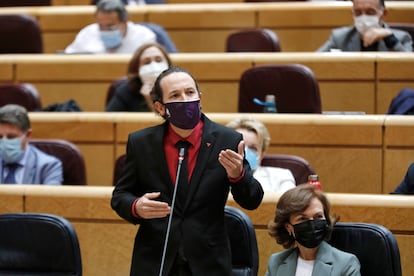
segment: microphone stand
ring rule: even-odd
[[[173,196],[171,206],[171,211],[168,222],[167,227],[166,235],[164,243],[164,245],[161,262],[159,276],[162,276],[164,265],[169,237],[172,220],[174,209],[176,197],[178,183],[181,169],[182,162],[184,159],[184,148],[180,148],[179,153],[177,170],[176,177],[175,186],[173,192]]]

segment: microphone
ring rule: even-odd
[[[166,236],[164,241],[164,245],[161,262],[160,267],[159,276],[162,276],[166,254],[169,237],[172,220],[174,209],[175,203],[178,184],[180,174],[181,170],[182,162],[184,159],[185,150],[182,146],[179,150],[178,163],[176,175],[176,179],[174,188],[173,192],[173,196],[171,206],[171,211],[168,222],[167,227]]]

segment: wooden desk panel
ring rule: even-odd
[[[352,3],[348,2],[339,2],[334,1],[330,2],[326,2],[323,6],[318,2],[310,2],[304,3],[300,2],[288,3],[279,3],[277,10],[274,5],[263,5],[258,10],[258,16],[259,20],[258,25],[261,27],[283,28],[284,27],[305,27],[310,21],[313,27],[317,27],[334,28],[338,26],[349,25],[353,24],[351,12]],[[297,16],[290,16],[294,14]]]
[[[23,195],[25,190],[25,186],[15,185],[2,185],[0,191],[0,213],[5,213],[20,212],[24,211],[24,204],[25,204]]]
[[[275,53],[271,54],[257,53],[218,53],[184,54],[180,53],[171,55],[174,64],[181,66],[190,70],[200,83],[200,87],[205,95],[205,101],[203,107],[205,112],[237,112],[238,98],[238,85],[239,79],[243,72],[252,66],[277,63],[298,63],[306,65],[314,72],[320,86],[323,111],[362,111],[368,114],[376,113],[377,108],[376,103],[381,103],[385,101],[377,98],[376,87],[376,65],[379,54],[345,53],[334,54],[306,53]],[[11,78],[19,82],[31,82],[38,88],[44,106],[58,102],[63,102],[71,98],[77,101],[84,111],[103,111],[108,87],[112,81],[124,75],[130,56],[123,55],[8,55],[4,62],[5,67],[14,68]],[[395,84],[395,81],[387,81],[387,84]]]
[[[127,66],[130,59],[130,55],[106,55],[101,55],[20,55],[19,61],[16,67],[16,81],[50,81],[54,82],[71,81],[81,81],[85,82],[98,81],[110,81],[114,80],[114,76],[122,76],[126,74]]]
[[[98,82],[46,82],[30,82],[38,89],[43,107],[56,103],[61,103],[70,99],[74,99],[83,111],[94,111],[101,112],[105,111],[105,103],[108,89],[112,81],[100,81]]]
[[[388,111],[391,103],[393,99],[397,96],[400,91],[405,88],[414,88],[414,81],[400,81],[396,80],[398,81],[388,81],[386,82],[382,81],[378,83],[377,90],[377,109],[375,113],[378,114],[387,114]]]
[[[267,27],[276,33],[279,39],[279,42],[282,52],[307,52],[316,51],[329,38],[332,28],[325,28],[311,29],[304,27],[296,28],[292,29],[291,27],[277,27],[275,28]]]
[[[85,275],[109,275],[128,274],[134,237],[137,227],[127,223],[117,216],[109,205],[113,187],[92,187],[64,186],[60,187],[36,185],[19,185],[0,189],[0,199],[13,193],[17,202],[23,202],[22,212],[44,212],[64,216],[73,224],[77,232],[81,248],[83,265],[83,271]],[[361,222],[381,224],[391,230],[397,239],[400,250],[403,275],[413,275],[414,267],[412,263],[414,240],[414,201],[408,196],[334,193],[326,193],[331,204],[331,213],[339,215],[342,222]],[[267,223],[274,218],[274,210],[280,195],[276,193],[266,193],[262,203],[256,210],[251,211],[242,209],[251,219],[255,228],[259,251],[259,275],[264,275],[270,255],[283,249],[267,234]],[[239,208],[230,195],[226,204]]]
[[[411,73],[414,71],[414,66],[412,63],[414,56],[410,53],[383,53],[378,58],[378,65],[377,69],[378,73],[378,108],[377,112],[385,114],[388,110],[390,104],[393,98],[404,88],[414,88],[414,74]]]
[[[328,82],[321,82],[319,86],[322,105],[322,111],[361,111],[367,114],[377,114],[375,102],[376,102],[375,83],[362,81],[360,82],[356,81],[352,83],[352,85],[347,82],[336,81]]]
[[[13,65],[13,61],[10,55],[10,58],[7,59],[7,58],[2,62],[0,64],[0,81],[5,82],[13,82],[14,70]]]
[[[403,179],[407,171],[408,167],[414,160],[414,137],[413,139],[414,131],[414,119],[412,116],[396,115],[387,116],[385,121],[384,144],[385,153],[384,154],[385,158],[384,171],[384,192],[391,192],[398,186]]]
[[[328,2],[258,3],[203,3],[199,3],[184,3],[176,4],[136,6],[128,6],[130,19],[135,22],[153,22],[161,25],[169,32],[180,52],[223,52],[225,48],[225,42],[228,34],[237,29],[263,27],[274,29],[280,35],[283,52],[302,51],[314,51],[326,41],[332,28],[352,24],[351,3],[332,1]],[[42,26],[45,44],[44,48],[46,53],[54,53],[58,50],[62,50],[70,43],[81,28],[93,22],[94,6],[86,5],[79,0],[53,0],[69,4],[61,6],[2,8],[1,13],[29,13],[37,17]],[[387,16],[387,22],[412,22],[412,17],[414,6],[411,1],[405,2],[389,2],[386,7],[391,11]],[[68,6],[76,3],[81,6]]]

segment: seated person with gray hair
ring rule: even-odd
[[[120,54],[131,54],[142,45],[146,43],[156,42],[156,34],[148,28],[142,25],[134,23],[128,20],[128,13],[123,3],[118,0],[102,0],[97,4],[95,16],[96,22],[85,27],[78,33],[74,41],[63,51],[68,54],[84,53],[97,54],[109,53]]]
[[[39,184],[60,185],[63,181],[63,170],[61,161],[55,157],[47,154],[41,151],[28,143],[32,133],[30,122],[26,109],[21,106],[13,104],[8,104],[0,108],[0,161],[2,166],[0,168],[1,184]]]
[[[317,51],[320,52],[326,52],[345,51],[349,52],[370,51],[380,51],[411,52],[413,49],[413,42],[409,33],[401,30],[390,28],[384,21],[385,16],[388,14],[388,10],[386,9],[384,0],[353,0],[352,13],[354,21],[354,26],[339,27],[333,30],[330,37]]]
[[[253,175],[260,183],[264,191],[280,192],[284,192],[296,186],[296,183],[293,175],[290,170],[276,167],[262,166],[260,164],[270,143],[270,136],[267,129],[263,123],[250,117],[243,116],[235,119],[227,124],[226,126],[235,130],[242,134],[245,145],[245,157],[253,171]]]

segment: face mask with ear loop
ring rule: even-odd
[[[165,118],[167,120],[175,126],[182,129],[193,129],[197,125],[200,120],[201,116],[201,112],[200,99],[190,101],[183,101],[171,102],[165,103],[165,107],[166,111]]]
[[[123,38],[120,30],[118,29],[114,30],[104,31],[100,31],[100,37],[105,47],[105,48],[110,49],[116,48],[116,47],[120,46],[122,42],[122,38]]]
[[[24,152],[21,145],[24,137],[24,135],[21,137],[11,139],[7,139],[7,138],[0,139],[0,155],[3,161],[7,164],[13,163],[17,163],[23,156]]]
[[[378,15],[362,15],[354,17],[354,23],[355,27],[360,34],[364,34],[367,31],[372,28],[379,28],[380,26],[380,22],[379,24],[380,19]]]
[[[325,238],[328,232],[328,225],[326,219],[319,219],[315,220],[309,220],[293,225],[294,231],[294,237],[297,242],[303,246],[307,248],[314,248],[320,245]]]

